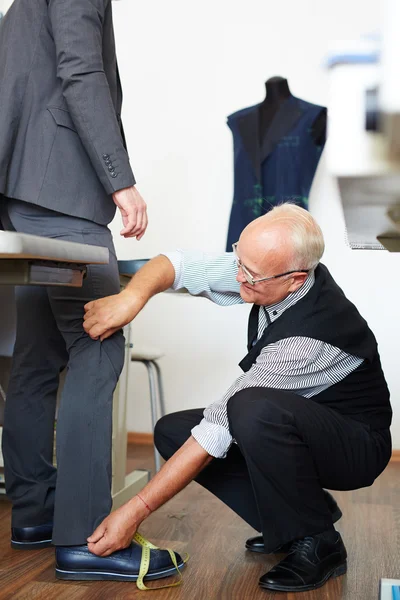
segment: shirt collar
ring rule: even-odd
[[[264,311],[268,313],[271,323],[277,319],[289,308],[298,302],[302,298],[307,294],[314,284],[315,280],[315,273],[313,269],[303,284],[297,291],[293,293],[288,296],[283,300],[273,305],[263,306]]]

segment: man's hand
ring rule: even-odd
[[[159,256],[152,259],[141,268],[134,276],[126,288],[118,294],[90,302],[85,305],[84,328],[90,337],[96,340],[100,338],[102,341],[132,321],[142,309],[151,297],[170,288],[173,284],[175,275],[174,267],[167,257]]]
[[[148,224],[147,209],[147,205],[134,185],[132,187],[123,189],[113,193],[113,198],[114,202],[121,212],[124,227],[119,234],[125,238],[136,237],[138,241],[142,238],[146,230]]]
[[[99,556],[107,556],[114,552],[123,548],[128,547],[137,529],[144,520],[149,516],[149,512],[153,512],[177,494],[201,472],[214,458],[191,436],[168,461],[164,464],[160,470],[140,492],[141,496],[135,496],[123,506],[106,518],[88,539],[88,547],[91,552]]]
[[[89,551],[98,556],[104,557],[108,556],[114,552],[128,547],[140,524],[141,520],[136,519],[134,512],[129,504],[125,504],[106,518],[97,528],[91,536],[87,539]]]
[[[132,321],[141,310],[142,305],[135,296],[126,289],[118,294],[90,302],[84,306],[85,313],[83,327],[87,334],[94,340],[101,339],[101,341],[109,337],[117,331]]]

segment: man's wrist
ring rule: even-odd
[[[145,299],[142,294],[139,293],[137,286],[136,286],[131,283],[120,293],[123,294],[129,303],[129,305],[133,308],[138,312],[141,310],[146,303],[149,298]]]
[[[129,506],[131,511],[134,516],[134,520],[138,526],[150,515],[152,511],[144,501],[136,495],[129,502]]]
[[[133,184],[133,185],[115,190],[112,195],[113,197],[118,195],[129,190],[135,190],[135,184]]]

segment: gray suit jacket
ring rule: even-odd
[[[108,224],[112,219],[116,209],[110,194],[135,183],[125,145],[120,115],[121,111],[122,95],[116,59],[111,4],[111,0],[16,0],[0,23],[0,195],[27,201],[59,212],[88,219],[100,224]]]

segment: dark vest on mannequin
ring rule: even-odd
[[[228,125],[232,131],[234,146],[234,197],[230,220],[226,250],[231,251],[232,243],[236,242],[246,225],[275,206],[287,201],[293,202],[307,209],[310,189],[325,141],[326,131],[326,108],[312,104],[296,98],[291,94],[287,80],[281,77],[273,77],[266,82],[266,95],[263,103],[238,111],[228,117]]]
[[[366,423],[373,429],[384,429],[390,427],[392,412],[389,399],[389,393],[381,366],[376,340],[366,321],[362,318],[357,309],[346,297],[334,280],[325,266],[321,264],[315,269],[315,283],[309,292],[299,301],[287,310],[276,320],[267,326],[261,338],[257,341],[258,319],[260,307],[254,305],[250,313],[248,335],[248,353],[239,366],[245,371],[249,370],[264,347],[270,344],[286,338],[299,336],[320,340],[340,349],[347,353],[364,359],[363,363],[346,377],[310,399],[325,405],[344,415]]]

